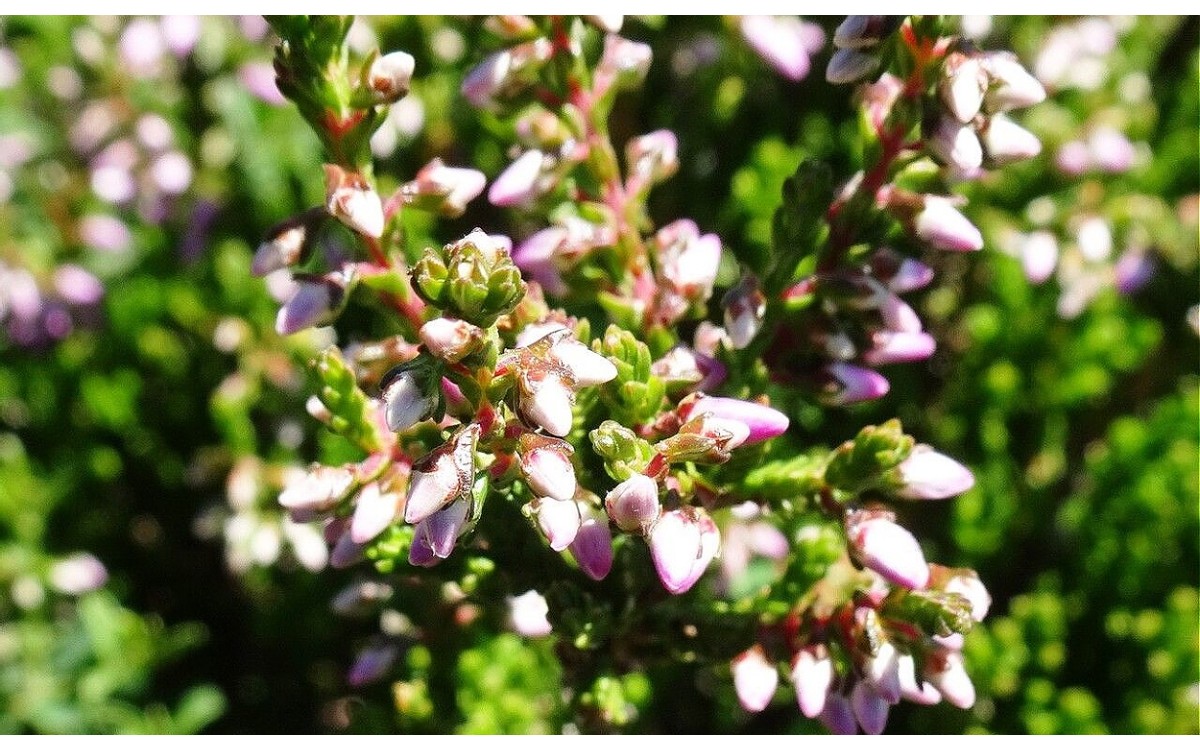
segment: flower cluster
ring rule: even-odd
[[[749,259],[688,218],[655,227],[648,208],[649,191],[679,169],[677,137],[664,129],[613,143],[609,123],[618,92],[638,86],[651,62],[650,47],[618,35],[618,19],[503,16],[485,24],[498,46],[464,77],[461,93],[509,126],[517,141],[486,193],[491,204],[517,213],[526,235],[516,241],[478,229],[439,248],[409,252],[394,218],[402,205],[457,216],[484,187],[483,175],[433,162],[385,201],[373,189],[369,141],[389,105],[408,92],[414,64],[404,53],[369,53],[362,64],[318,39],[346,34],[346,20],[279,21],[278,82],[321,136],[334,161],[325,167],[327,202],[276,227],[254,256],[256,273],[291,272],[299,287],[278,314],[281,334],[333,321],[359,283],[396,313],[391,335],[324,351],[314,364],[320,387],[308,411],[362,451],[361,460],[313,467],[288,484],[278,499],[295,521],[320,520],[337,568],[367,557],[385,574],[403,567],[455,583],[444,595],[458,603],[496,570],[521,581],[508,593],[511,623],[526,635],[562,634],[585,656],[609,639],[619,651],[643,649],[643,640],[591,594],[600,579],[652,600],[696,591],[726,542],[730,557],[717,588],[731,593],[750,555],[762,554],[777,562],[781,577],[731,615],[759,633],[733,662],[733,685],[748,711],[765,708],[776,688],[779,662],[789,666],[804,713],[838,730],[882,731],[889,706],[901,698],[971,704],[960,651],[962,635],[987,609],[987,594],[973,572],[928,565],[916,540],[877,499],[942,499],[970,490],[975,478],[964,466],[903,434],[894,420],[832,450],[799,451],[784,406],[799,396],[839,406],[883,395],[888,381],[868,368],[928,358],[935,344],[901,294],[929,285],[935,271],[905,251],[915,247],[977,251],[983,239],[948,196],[947,182],[1014,159],[1024,132],[1003,113],[1040,97],[1011,56],[975,52],[930,19],[851,18],[837,30],[830,80],[855,80],[882,66],[910,71],[906,80],[888,72],[861,93],[875,161],[835,191],[828,167],[806,162],[785,188],[770,258]],[[793,78],[802,77],[797,53],[780,54],[784,31],[748,18],[745,36]],[[387,672],[396,650],[375,644],[351,674],[355,684]],[[797,581],[816,538],[826,558],[805,591]],[[515,539],[528,532],[568,565],[564,570]],[[946,148],[947,138],[977,145],[977,162]],[[721,268],[741,264],[719,296]],[[647,566],[658,583],[655,596],[642,589]],[[819,46],[810,33],[797,41],[806,55]]]

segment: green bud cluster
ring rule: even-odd
[[[429,248],[413,268],[412,277],[417,292],[425,301],[459,318],[482,328],[493,325],[498,317],[512,311],[525,295],[526,285],[507,251],[480,230],[476,230],[463,239],[445,246],[440,250]]]

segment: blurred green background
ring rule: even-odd
[[[283,340],[273,330],[280,284],[249,275],[250,256],[268,226],[323,200],[318,142],[270,82],[271,41],[261,18],[42,18],[0,17],[0,732],[555,732],[564,723],[552,640],[524,641],[484,618],[433,644],[411,644],[383,682],[352,690],[345,675],[358,650],[373,645],[379,622],[334,614],[329,598],[367,572],[326,570],[310,539],[283,524],[274,501],[287,469],[338,450],[305,412],[307,362],[329,340],[313,330]],[[988,620],[968,637],[966,654],[980,697],[972,711],[904,706],[893,712],[889,732],[1198,733],[1200,347],[1197,338],[1200,91],[1197,18],[967,18],[962,26],[985,49],[1012,48],[1043,80],[1052,96],[1022,118],[1044,143],[1042,156],[962,187],[988,248],[972,256],[930,255],[938,281],[912,301],[940,345],[933,360],[890,368],[891,394],[869,406],[796,415],[806,433],[829,445],[895,415],[911,433],[971,467],[979,483],[955,502],[914,507],[905,518],[935,560],[977,568],[996,601]],[[766,246],[781,184],[803,157],[823,157],[843,176],[856,169],[856,122],[850,91],[822,80],[829,47],[814,55],[812,75],[795,83],[774,72],[742,38],[735,18],[628,18],[623,34],[653,45],[655,62],[644,88],[619,100],[613,130],[616,142],[664,126],[679,134],[681,172],[652,195],[656,220],[688,216],[731,246]],[[512,133],[459,97],[458,84],[489,43],[478,18],[404,17],[360,22],[350,37],[357,51],[404,49],[418,60],[413,94],[396,108],[374,143],[381,186],[393,189],[433,157],[499,174]],[[822,732],[784,699],[754,717],[739,710],[727,677],[692,664],[611,684],[635,732]],[[437,222],[408,213],[412,242],[441,244],[477,226],[522,237],[534,230],[478,199],[461,219]],[[1129,165],[1065,168],[1074,142],[1114,130],[1128,141]],[[1019,257],[1021,239],[1036,229],[1056,237],[1058,271],[1042,284],[1028,280]],[[1120,256],[1130,249],[1154,266],[1148,281],[1121,294]],[[1100,219],[1113,247],[1103,255],[1081,229]],[[103,284],[101,298],[75,268]],[[100,579],[85,552],[108,570]],[[838,19],[820,19],[828,37]]]

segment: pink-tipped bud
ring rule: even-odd
[[[746,711],[754,713],[761,712],[769,705],[778,685],[778,672],[775,666],[767,660],[761,646],[755,645],[735,657],[730,664],[735,690],[740,704]]]
[[[902,697],[910,702],[920,705],[933,705],[939,703],[942,695],[929,683],[922,678],[917,680],[915,660],[911,654],[902,654],[899,658],[899,674]]]
[[[549,353],[551,357],[569,370],[574,378],[576,385],[580,387],[598,385],[611,381],[618,375],[616,367],[604,356],[592,350],[581,342],[565,336],[552,346]]]
[[[559,373],[545,369],[537,371],[524,370],[519,378],[520,394],[518,410],[525,421],[541,428],[551,435],[562,437],[570,432],[573,421],[573,393]]]
[[[417,205],[425,205],[426,200],[433,201],[431,206],[444,215],[451,217],[458,217],[465,211],[467,204],[482,192],[486,184],[486,176],[479,170],[446,166],[440,158],[435,158],[417,173],[414,180],[406,184],[403,189],[406,200]]]
[[[963,172],[969,172],[977,169],[983,164],[983,147],[974,129],[952,117],[942,116],[927,143],[928,148],[941,163]]]
[[[819,717],[820,722],[833,734],[842,735],[854,735],[858,733],[858,725],[849,699],[840,692],[830,692],[827,697],[824,707]]]
[[[93,305],[101,301],[104,296],[104,288],[101,282],[92,273],[77,265],[68,263],[59,266],[55,270],[53,276],[53,283],[56,291],[63,301],[70,305],[83,306]]]
[[[880,63],[880,58],[873,54],[859,51],[855,49],[839,49],[832,55],[826,70],[826,81],[834,85],[852,83],[864,78],[876,70]]]
[[[900,701],[901,691],[899,672],[899,653],[893,644],[888,641],[884,641],[879,646],[875,654],[866,661],[864,679],[878,696],[892,705]]]
[[[49,573],[49,584],[58,592],[69,595],[81,595],[100,588],[108,579],[107,569],[99,559],[87,552],[80,552],[57,561],[51,567]]]
[[[562,441],[556,441],[521,450],[520,458],[520,470],[531,490],[535,495],[562,500],[569,500],[575,497],[577,482],[574,468],[569,457],[572,450],[569,444]]]
[[[719,268],[722,249],[719,238],[714,234],[700,235],[695,223],[687,219],[674,222],[662,228],[656,235],[655,240],[660,256],[660,276],[683,298],[690,301],[706,301],[711,294]]]
[[[747,276],[727,293],[723,301],[725,306],[724,321],[730,345],[735,349],[741,349],[747,347],[761,328],[766,307],[766,299],[758,287],[757,281],[752,277]]]
[[[415,59],[408,53],[397,51],[375,58],[364,76],[364,82],[374,101],[381,104],[391,104],[405,96],[409,91],[415,66]]]
[[[453,500],[461,490],[460,475],[453,455],[447,450],[431,454],[425,459],[414,466],[410,477],[405,512],[405,521],[410,524],[416,524],[439,510]]]
[[[509,623],[514,632],[524,637],[533,638],[548,636],[552,633],[552,627],[548,619],[548,604],[545,598],[535,590],[530,590],[521,595],[509,598]]]
[[[666,589],[673,594],[681,594],[691,589],[706,569],[720,547],[720,534],[714,522],[703,509],[688,506],[662,514],[650,530],[649,542],[655,567],[661,581]]]
[[[307,234],[307,227],[303,224],[291,224],[277,231],[259,245],[252,260],[251,273],[260,277],[277,270],[293,265],[298,262],[302,254]]]
[[[1118,173],[1125,172],[1133,166],[1137,158],[1137,150],[1127,137],[1120,131],[1108,126],[1099,126],[1088,137],[1086,146],[1091,159],[1100,170],[1110,173]]]
[[[347,675],[347,683],[353,687],[360,687],[377,681],[385,676],[399,654],[399,648],[393,644],[384,644],[367,648],[360,652]]]
[[[992,84],[985,97],[985,104],[988,110],[994,112],[1026,107],[1045,101],[1046,93],[1041,83],[1023,67],[1015,55],[1009,52],[993,52],[985,55],[981,60]]]
[[[512,206],[527,203],[542,193],[540,186],[546,156],[539,150],[531,150],[524,153],[514,161],[498,176],[489,189],[488,199],[495,206]]]
[[[982,249],[984,243],[980,232],[957,208],[952,200],[943,196],[927,195],[924,199],[924,207],[914,216],[913,227],[918,237],[938,249],[956,251],[976,251]]]
[[[603,580],[610,572],[613,562],[612,538],[607,518],[604,513],[588,504],[581,504],[581,514],[583,521],[578,532],[570,545],[569,550],[582,571],[590,578],[596,581]]]
[[[858,682],[852,691],[850,700],[854,716],[864,733],[871,735],[880,735],[885,728],[889,711],[889,703],[881,696],[866,682]]]
[[[908,531],[888,518],[866,512],[851,515],[847,520],[847,534],[852,552],[862,565],[878,573],[892,584],[916,590],[924,589],[928,583],[930,574],[929,567],[915,537]]]
[[[351,487],[354,481],[354,475],[346,468],[327,466],[318,466],[294,481],[289,482],[278,498],[279,504],[288,511],[310,511],[321,512],[333,508]]]
[[[555,48],[549,39],[540,37],[531,41],[514,46],[489,55],[468,73],[461,86],[462,94],[476,107],[485,108],[506,97],[521,87],[521,73],[535,69],[553,56]]]
[[[791,676],[795,688],[798,705],[802,713],[809,718],[815,718],[823,712],[835,674],[834,665],[824,645],[808,646],[798,652],[793,662]]]
[[[902,486],[896,491],[899,496],[909,499],[942,499],[961,494],[972,488],[975,482],[973,474],[965,466],[925,445],[917,445],[908,457],[896,467],[896,476]]]
[[[432,554],[441,559],[447,558],[453,550],[457,540],[466,524],[472,501],[470,495],[462,495],[456,500],[418,523],[414,530],[415,538],[422,538]]]
[[[373,482],[363,487],[357,497],[350,527],[350,537],[357,544],[365,544],[387,529],[396,519],[401,498],[398,493],[383,492],[377,483]]]
[[[811,66],[810,55],[818,51],[825,43],[825,34],[818,25],[804,22],[793,16],[768,16],[756,15],[742,17],[740,27],[743,36],[753,49],[781,74],[793,81],[803,80],[809,73]]]
[[[1053,234],[1047,231],[1041,230],[1030,233],[1020,241],[1018,250],[1023,271],[1026,279],[1035,284],[1043,283],[1053,274],[1057,265],[1059,256],[1059,249],[1057,240]]]
[[[924,288],[932,281],[934,274],[933,269],[921,262],[910,258],[904,258],[901,262],[895,273],[887,282],[888,287],[894,294],[900,294]]]
[[[281,335],[290,335],[305,329],[330,322],[336,310],[340,307],[345,295],[344,283],[340,274],[334,273],[325,276],[307,276],[297,279],[295,292],[279,310],[276,319],[276,331]]]
[[[981,622],[986,616],[993,600],[979,577],[974,571],[963,569],[958,569],[941,586],[942,590],[948,593],[958,593],[965,597],[971,605],[971,616],[977,622]]]
[[[988,121],[986,127],[982,132],[983,146],[990,161],[997,164],[1005,164],[1032,158],[1041,153],[1041,143],[1035,135],[1004,115],[995,113]]]
[[[569,289],[555,263],[555,257],[568,239],[568,230],[561,227],[549,227],[533,234],[515,248],[512,254],[512,260],[522,271],[527,278],[537,282],[548,294],[561,295],[566,294]]]
[[[643,534],[658,520],[661,510],[657,483],[646,475],[638,473],[619,484],[608,493],[605,499],[605,507],[609,516],[618,527],[624,532]]]
[[[679,164],[677,152],[678,144],[676,135],[671,130],[661,129],[628,141],[626,145],[626,162],[629,172],[650,184],[658,183],[670,177],[677,171]]]
[[[705,396],[696,400],[690,407],[689,416],[707,413],[719,418],[741,423],[748,429],[748,434],[742,444],[755,444],[780,435],[787,431],[790,421],[786,415],[775,409],[758,403],[730,398]]]
[[[823,400],[832,405],[843,406],[864,401],[880,398],[887,393],[890,387],[887,379],[875,371],[838,361],[827,366],[826,371],[833,380],[833,390],[823,395]]]
[[[539,528],[553,551],[563,551],[573,542],[581,527],[583,521],[578,504],[573,500],[559,500],[545,496],[531,502],[530,510],[535,517]]]
[[[419,331],[419,337],[431,354],[450,363],[456,363],[474,350],[484,337],[481,329],[463,320],[445,317],[439,317],[426,322]]]
[[[360,175],[348,172],[336,165],[326,164],[326,207],[329,213],[340,220],[352,229],[366,236],[377,239],[382,236],[385,223],[382,202],[379,196]]]
[[[974,705],[976,698],[975,687],[966,671],[962,654],[956,651],[947,651],[934,656],[926,663],[925,678],[940,692],[947,702],[961,709],[969,709]]]
[[[401,432],[426,419],[430,416],[437,404],[437,394],[427,394],[417,374],[411,370],[403,370],[392,379],[384,388],[382,395],[385,421],[389,429],[394,432]]]
[[[923,360],[931,356],[936,349],[936,341],[928,334],[922,333],[879,331],[872,335],[873,347],[864,353],[863,358],[867,364],[874,366]]]
[[[651,46],[614,35],[610,35],[605,38],[605,44],[595,77],[597,89],[603,90],[615,84],[619,88],[630,88],[639,85],[645,78],[652,60],[652,51]]]
[[[879,304],[879,312],[884,324],[888,330],[893,332],[916,333],[922,331],[923,326],[917,313],[904,301],[894,294],[885,294]]]
[[[952,53],[947,56],[944,70],[946,75],[940,82],[938,88],[940,97],[949,110],[960,123],[970,123],[979,112],[982,106],[988,82],[987,74],[978,58],[960,53]]]

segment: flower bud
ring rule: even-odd
[[[791,676],[795,687],[798,705],[802,713],[809,718],[815,718],[824,711],[835,674],[833,662],[825,645],[807,646],[798,652],[793,662]]]
[[[385,420],[388,428],[394,432],[402,432],[431,416],[438,405],[438,394],[431,389],[432,384],[424,376],[423,368],[401,366],[399,370],[394,370],[384,378],[382,396]]]
[[[864,679],[878,696],[888,703],[895,704],[900,700],[901,692],[899,674],[899,653],[893,644],[889,641],[884,640],[879,646],[875,654],[866,661],[864,672]]]
[[[824,45],[825,37],[820,27],[791,16],[776,16],[755,15],[741,17],[740,32],[753,49],[781,74],[793,81],[803,80],[809,73],[811,66],[810,55],[818,51]]]
[[[329,565],[335,569],[345,569],[354,565],[363,559],[363,545],[355,543],[351,537],[349,528],[331,525],[326,527],[327,532],[339,528],[343,529],[335,541],[329,556]]]
[[[1091,161],[1102,171],[1110,173],[1119,173],[1124,172],[1131,168],[1137,159],[1137,150],[1125,135],[1118,130],[1107,126],[1101,126],[1094,129],[1088,137],[1086,147],[1089,153]]]
[[[388,643],[367,648],[361,651],[347,674],[346,681],[352,687],[360,687],[380,680],[389,670],[400,652],[396,645]]]
[[[596,89],[603,91],[614,84],[620,89],[634,88],[644,80],[649,69],[652,57],[652,50],[650,46],[615,35],[610,35],[605,38],[605,46],[596,70]]]
[[[858,725],[849,699],[840,692],[830,692],[827,697],[824,708],[819,716],[819,720],[831,733],[839,735],[854,735],[858,733]]]
[[[377,104],[391,104],[405,96],[409,91],[415,66],[415,59],[408,53],[397,51],[375,58],[364,75],[364,84]]]
[[[425,568],[430,568],[435,566],[442,562],[443,558],[436,555],[430,546],[428,536],[423,533],[415,535],[409,550],[409,561],[412,565]]]
[[[691,403],[688,416],[707,413],[719,418],[739,422],[747,427],[749,433],[742,444],[755,444],[780,435],[787,431],[790,421],[786,415],[770,407],[755,402],[723,397],[702,396]]]
[[[513,251],[512,260],[525,274],[527,278],[537,282],[547,293],[560,296],[566,294],[569,289],[555,263],[554,258],[567,239],[568,231],[561,227],[550,227],[539,231],[530,236]]]
[[[292,220],[271,232],[266,240],[258,246],[251,263],[251,271],[256,276],[264,276],[274,271],[296,264],[302,256],[307,236],[307,226],[303,223],[296,223]]]
[[[928,285],[933,280],[934,270],[922,262],[909,258],[903,258],[890,277],[885,280],[889,290],[895,294],[900,294],[921,289]]]
[[[961,709],[969,709],[974,705],[976,697],[974,685],[966,671],[962,654],[956,651],[947,651],[933,656],[926,662],[925,677],[942,695],[949,703]]]
[[[928,148],[941,163],[963,172],[969,172],[979,168],[983,161],[983,148],[975,131],[971,126],[961,124],[955,118],[942,116],[927,143]]]
[[[923,201],[923,208],[914,216],[913,227],[918,237],[939,249],[957,251],[977,251],[983,248],[983,238],[979,231],[956,207],[952,200],[942,196],[926,195]]]
[[[453,438],[419,460],[412,467],[405,510],[405,522],[415,524],[425,519],[448,504],[460,494],[468,492],[474,480],[474,450],[479,428],[476,424],[463,429]]]
[[[693,415],[679,429],[676,435],[658,442],[654,448],[672,462],[723,463],[729,459],[731,451],[743,444],[750,434],[749,427],[738,421],[717,417],[707,413]]]
[[[895,476],[902,486],[896,491],[899,496],[909,499],[945,499],[965,492],[974,486],[975,481],[972,473],[963,465],[925,445],[917,445],[907,458],[896,467]]]
[[[985,96],[985,105],[988,111],[995,112],[1030,106],[1042,102],[1046,97],[1045,89],[1039,81],[1024,68],[1015,55],[1009,52],[992,52],[984,55],[981,61],[984,69],[988,75],[991,85]]]
[[[884,324],[889,331],[905,333],[918,333],[922,331],[923,327],[920,319],[916,312],[905,302],[896,295],[890,293],[883,296],[879,303],[879,312]]]
[[[525,422],[545,430],[549,434],[562,438],[570,432],[573,422],[573,393],[564,378],[569,376],[543,365],[535,364],[523,370],[518,378],[519,395],[518,402],[518,412]]]
[[[878,573],[892,584],[916,590],[925,589],[929,579],[929,567],[917,541],[911,533],[888,518],[864,511],[847,517],[847,534],[852,552],[862,565]]]
[[[1132,294],[1147,284],[1153,276],[1156,268],[1154,262],[1147,252],[1138,248],[1131,248],[1120,255],[1113,267],[1117,290],[1122,294],[1127,295]]]
[[[662,228],[654,237],[660,256],[660,276],[677,292],[689,301],[706,301],[710,295],[720,265],[721,247],[719,238],[714,234],[700,235],[695,223],[687,219],[674,222]]]
[[[481,329],[463,320],[447,317],[439,317],[426,322],[419,331],[419,337],[430,353],[436,357],[452,364],[458,362],[474,350],[483,341],[483,333]]]
[[[896,16],[874,15],[849,15],[836,27],[833,41],[835,46],[840,49],[861,49],[875,46],[894,31],[904,18]]]
[[[826,366],[826,372],[833,380],[833,391],[824,394],[823,399],[831,405],[842,406],[879,398],[886,394],[890,387],[886,378],[874,371],[843,362],[836,362]]]
[[[964,124],[970,123],[980,111],[988,83],[988,78],[981,61],[976,57],[957,52],[947,55],[944,70],[944,76],[939,83],[938,92],[943,102],[958,121]]]
[[[592,350],[582,343],[570,337],[561,337],[550,349],[549,354],[551,358],[569,370],[575,381],[576,387],[599,385],[613,380],[618,374],[615,366],[604,356]]]
[[[941,701],[941,696],[937,689],[922,678],[919,682],[916,676],[915,658],[910,654],[902,654],[899,658],[899,666],[898,670],[902,697],[910,702],[920,705],[934,705]]]
[[[930,335],[922,332],[902,332],[880,331],[872,334],[873,347],[864,353],[863,357],[865,362],[873,367],[888,364],[917,361],[926,359],[932,355],[936,347],[936,342]]]
[[[288,483],[279,496],[278,501],[281,506],[290,511],[312,511],[321,512],[334,508],[354,483],[354,475],[344,467],[318,466],[296,480]]]
[[[618,527],[624,532],[643,534],[658,520],[661,510],[657,482],[644,474],[635,473],[628,479],[620,483],[608,493],[605,499],[605,507],[609,516]]]
[[[724,320],[730,343],[734,349],[742,349],[749,345],[761,327],[767,301],[758,287],[757,280],[748,276],[727,292],[723,301],[725,307]]]
[[[761,712],[769,705],[778,685],[778,672],[775,666],[767,660],[761,646],[755,645],[735,657],[730,664],[735,690],[740,704],[747,711],[753,713]]]
[[[357,544],[363,545],[376,537],[391,525],[396,519],[401,498],[398,493],[382,492],[378,484],[372,481],[361,489],[357,497],[350,527],[350,538]]]
[[[1004,164],[1033,158],[1041,152],[1041,143],[1035,135],[1017,124],[1005,115],[997,114],[990,117],[982,131],[983,145],[991,162],[998,164]]]
[[[582,525],[582,519],[578,504],[573,500],[558,500],[547,496],[533,501],[530,507],[531,513],[535,516],[539,528],[553,551],[561,551],[567,548],[574,540]]]
[[[1059,257],[1059,249],[1057,241],[1054,235],[1048,231],[1040,230],[1030,233],[1021,240],[1018,249],[1023,271],[1027,280],[1035,284],[1043,283],[1054,273]]]
[[[520,439],[520,469],[531,490],[537,495],[562,500],[569,500],[575,496],[577,485],[574,468],[569,457],[574,452],[569,443],[559,440],[553,440],[527,433]]]
[[[681,594],[691,589],[706,569],[720,547],[720,534],[714,522],[703,509],[689,506],[663,513],[650,530],[649,541],[652,557],[659,577],[665,588],[673,594]]]
[[[329,213],[357,232],[376,239],[382,236],[385,220],[381,199],[360,174],[348,172],[336,165],[325,164],[326,184],[326,207]]]
[[[87,552],[80,552],[57,561],[49,569],[49,583],[58,592],[69,595],[81,595],[100,588],[108,579],[107,569],[99,559]]]
[[[461,495],[455,501],[430,515],[416,525],[414,530],[415,538],[423,539],[430,552],[438,558],[445,559],[451,554],[460,535],[466,524],[473,500],[469,494]]]
[[[860,681],[852,690],[850,700],[854,716],[858,723],[866,734],[875,735],[881,734],[885,728],[889,711],[889,703],[874,690],[868,683]]]
[[[973,570],[963,569],[958,569],[940,586],[941,590],[950,593],[959,593],[967,599],[971,607],[971,618],[980,623],[986,616],[992,601],[991,596],[977,574]]]
[[[552,57],[554,49],[549,39],[539,38],[491,54],[469,72],[462,84],[461,92],[475,107],[486,108],[507,97],[522,87],[522,78],[537,69]]]
[[[276,319],[276,331],[281,335],[291,335],[307,328],[325,324],[331,321],[345,299],[345,282],[341,274],[335,272],[324,276],[305,275],[296,277],[296,291],[279,310]]]
[[[440,158],[435,158],[417,172],[414,180],[403,185],[402,192],[407,203],[420,207],[427,207],[451,218],[459,216],[465,211],[467,204],[481,193],[486,184],[486,176],[479,170],[446,166]]]
[[[578,532],[568,549],[584,573],[594,581],[603,580],[610,572],[613,562],[612,539],[607,517],[599,510],[585,504],[581,506],[582,523]]]
[[[671,130],[662,129],[629,140],[626,145],[626,162],[629,172],[650,184],[658,183],[670,177],[677,171],[679,164],[677,153],[678,144],[676,135]]]
[[[530,638],[543,637],[552,634],[552,627],[547,617],[548,613],[548,605],[546,600],[537,590],[530,590],[522,594],[508,599],[509,611],[509,623],[514,632],[524,637]]]
[[[489,189],[488,196],[490,202],[497,206],[511,206],[524,204],[532,200],[542,193],[540,184],[546,157],[540,150],[530,150],[525,152],[514,161],[498,176]]]
[[[104,288],[101,282],[92,273],[77,265],[68,263],[58,266],[55,270],[53,276],[54,289],[65,303],[76,306],[89,306],[100,302],[104,295]]]
[[[877,56],[852,49],[839,49],[832,55],[826,70],[826,81],[834,85],[852,83],[868,76],[879,67],[880,60]]]

